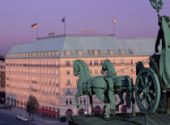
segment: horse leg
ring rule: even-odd
[[[104,93],[105,92],[104,89],[94,89],[95,94],[98,98],[99,100],[103,101],[105,105],[104,108],[105,111],[104,116],[106,118],[110,118],[110,103],[108,103],[108,99],[106,104],[106,99]]]
[[[78,110],[80,107],[80,105],[78,103],[78,97],[79,97],[77,93],[75,97],[74,95],[74,99]]]
[[[128,108],[130,108],[131,107],[131,103],[132,105],[132,116],[135,116],[135,100],[133,92],[134,90],[133,81],[129,78],[127,78],[129,84],[128,87],[129,91],[126,95],[126,103]]]
[[[126,104],[129,109],[131,107],[132,97],[133,94],[132,89],[132,83],[130,78],[128,77],[127,76],[128,88],[126,95]]]
[[[116,110],[119,111],[119,106],[125,103],[124,102],[123,96],[124,90],[120,90],[120,92],[118,92],[118,94],[120,101],[116,106]]]
[[[91,108],[91,114],[93,117],[94,112],[93,107],[93,96],[91,95],[89,95],[90,104]]]
[[[110,105],[111,104],[107,103],[105,105],[105,112],[104,116],[106,119],[110,118],[110,113],[111,115],[110,109]],[[114,116],[115,118],[115,113]]]
[[[135,109],[135,103],[134,90],[134,86],[132,82],[132,116],[136,116]]]

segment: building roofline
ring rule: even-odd
[[[68,36],[69,37],[101,37],[99,36],[104,37],[111,36],[115,37],[115,34],[64,34],[66,35],[62,34],[57,34],[59,35],[55,35],[42,37],[37,38],[37,40],[45,39],[54,38],[63,38]]]

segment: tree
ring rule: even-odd
[[[29,96],[26,107],[26,111],[27,111],[30,117],[32,117],[33,114],[37,112],[35,111],[37,111],[39,107],[39,103],[35,96],[31,95],[32,96]]]

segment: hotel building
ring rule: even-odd
[[[4,57],[0,57],[0,103],[5,103],[5,58]]]
[[[73,74],[73,69],[72,65],[74,60],[80,59],[85,61],[88,65],[92,76],[101,75],[101,64],[103,60],[108,59],[112,61],[116,68],[117,75],[128,75],[134,80],[136,79],[135,68],[135,63],[138,61],[142,61],[147,62],[149,55],[153,54],[154,43],[154,39],[147,38],[129,39],[117,39],[112,35],[81,36],[79,35],[68,35],[64,36],[60,36],[41,38],[31,43],[16,45],[13,46],[7,55],[6,60],[6,103],[19,107],[25,108],[27,100],[30,95],[34,95],[38,100],[40,104],[40,111],[42,114],[55,116],[56,112],[62,114],[71,109],[75,113],[77,112],[74,97],[77,91],[77,83],[76,85],[77,78]],[[88,111],[89,107],[89,102],[88,97],[84,96],[79,98],[79,103],[81,104],[82,108]],[[94,105],[99,107],[103,104],[97,99],[94,99]]]

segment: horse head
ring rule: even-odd
[[[116,75],[115,72],[115,68],[111,61],[107,59],[103,61],[105,62],[102,63],[102,65],[101,73],[103,74],[106,73],[112,75]]]
[[[75,76],[78,76],[80,73],[80,67],[79,60],[77,60],[73,62],[73,72]]]
[[[74,75],[79,77],[78,81],[77,82],[77,89],[78,91],[75,97],[77,98],[78,97],[84,95],[86,91],[89,91],[84,89],[87,87],[84,87],[88,85],[88,81],[91,79],[88,67],[86,63],[84,61],[80,60],[75,60],[73,63],[73,69]]]

